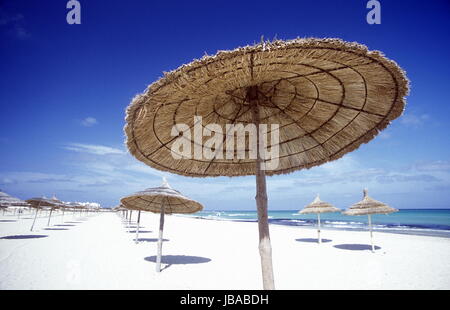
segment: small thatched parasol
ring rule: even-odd
[[[0,190],[0,208],[2,208],[4,210],[9,207],[30,207],[30,205],[26,202],[18,198],[11,196],[8,194]],[[20,209],[19,211],[19,218],[20,216]]]
[[[160,213],[160,221],[157,258],[156,267],[157,272],[160,272],[163,236],[164,218],[165,213],[169,214],[178,213],[194,213],[203,209],[203,206],[199,203],[182,195],[179,191],[172,189],[164,177],[162,186],[147,189],[125,197],[121,199],[121,203],[125,208],[144,211],[149,211],[155,213]]]
[[[300,214],[317,214],[318,220],[318,241],[319,245],[321,243],[320,226],[320,213],[340,212],[341,210],[326,202],[321,201],[318,193],[317,195],[313,202],[306,206],[303,210],[299,211]]]
[[[221,51],[213,56],[205,56],[164,75],[161,79],[150,85],[143,94],[136,96],[127,109],[125,133],[129,152],[139,160],[157,169],[191,177],[239,176],[256,175],[256,200],[258,215],[259,245],[264,289],[274,289],[271,247],[267,211],[267,197],[265,176],[283,174],[306,168],[310,168],[339,158],[371,140],[393,120],[402,114],[408,89],[408,83],[404,73],[396,63],[384,57],[381,52],[368,50],[366,46],[337,39],[296,39],[288,41],[263,42],[229,51]],[[267,132],[274,155],[268,159],[260,148],[266,141],[266,136],[257,130],[242,147],[231,149],[229,142],[234,146],[235,133],[226,125],[246,125],[276,125]],[[279,164],[267,169],[272,160]],[[215,142],[210,144],[213,135]],[[196,133],[196,127],[202,129]],[[239,156],[243,151],[245,156]]]
[[[38,214],[38,211],[44,207],[49,207],[50,211],[47,226],[50,224],[50,220],[51,216],[53,210],[62,207],[64,207],[64,203],[59,200],[54,196],[53,197],[49,199],[44,197],[40,198],[42,197],[31,198],[25,201],[28,203],[34,208],[36,209],[35,217],[34,218],[30,231],[32,231]]]
[[[363,196],[364,196],[363,200],[353,205],[347,210],[341,213],[348,215],[368,215],[369,228],[370,232],[372,252],[374,249],[372,227],[371,214],[387,214],[399,211],[399,210],[391,207],[379,201],[375,200],[368,196],[368,190],[364,188],[363,192]]]

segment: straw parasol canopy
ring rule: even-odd
[[[143,94],[137,95],[127,109],[125,130],[129,152],[139,160],[156,169],[193,177],[256,175],[257,193],[256,197],[260,238],[260,249],[264,289],[274,289],[270,239],[267,216],[267,199],[265,175],[283,174],[319,165],[339,158],[371,140],[403,112],[408,91],[408,82],[404,72],[395,62],[386,58],[381,52],[368,50],[366,46],[337,39],[310,39],[277,40],[220,52],[213,56],[205,56],[168,73],[148,87]],[[257,156],[250,156],[250,139],[242,147],[229,150],[228,141],[234,142],[235,132],[227,129],[228,124],[254,125],[259,128],[263,124],[279,126],[268,128],[267,136],[278,135],[279,140],[269,143],[279,151],[268,160],[256,146]],[[279,160],[278,165],[268,170],[262,170],[270,160]],[[256,141],[259,146],[264,135],[256,130]],[[173,146],[183,141],[183,152]],[[212,136],[221,143],[207,143]],[[245,151],[246,157],[232,156],[240,153]],[[194,131],[200,125],[202,135]],[[204,154],[195,153],[200,147]],[[214,153],[214,157],[200,155]],[[219,131],[217,126],[225,130]]]
[[[11,196],[8,194],[0,190],[0,206],[2,207],[17,206],[21,206],[28,207],[29,205],[28,203],[18,198]]]
[[[37,217],[38,211],[44,207],[49,207],[50,211],[47,225],[51,224],[50,223],[51,215],[54,209],[57,209],[65,206],[65,204],[54,196],[52,198],[40,197],[31,198],[26,200],[26,202],[30,204],[31,206],[32,207],[36,209],[35,217],[34,218],[30,231],[32,231]]]
[[[163,178],[163,182],[161,186],[153,188],[149,188],[125,197],[120,200],[121,204],[126,208],[132,210],[138,210],[139,212],[137,227],[139,227],[140,215],[140,211],[147,211],[155,213],[160,213],[160,222],[157,261],[156,268],[157,272],[161,272],[160,263],[161,265],[162,246],[164,222],[164,217],[165,213],[171,214],[176,213],[194,213],[202,210],[203,206],[198,202],[184,196],[178,191],[174,189],[170,186],[165,178]],[[137,230],[136,241],[138,240],[138,228]]]
[[[326,202],[320,200],[319,194],[317,194],[316,198],[302,210],[301,210],[297,213],[302,214],[317,214],[318,222],[318,244],[322,243],[322,241],[320,233],[320,224],[321,226],[320,218],[320,214],[323,213],[340,212],[341,210]]]
[[[367,215],[368,217],[372,251],[374,251],[373,237],[371,215],[374,214],[387,214],[399,211],[399,210],[391,207],[387,205],[368,196],[368,190],[364,188],[363,193],[363,200],[353,205],[347,210],[341,213],[348,215],[355,216],[362,215]]]
[[[146,189],[125,197],[121,199],[121,204],[126,208],[130,210],[138,210],[147,211],[155,213],[161,213],[162,208],[164,205],[164,213],[168,214],[177,213],[194,213],[202,210],[203,206],[199,203],[182,195],[180,192],[170,187],[170,186],[166,180],[164,180],[161,186],[153,188]]]
[[[21,208],[26,207],[30,207],[30,205],[26,202],[18,198],[11,196],[0,190],[0,207],[3,211],[4,212],[9,207],[14,207],[14,209],[17,207]],[[18,216],[20,219],[21,210],[18,210]]]
[[[361,215],[382,214],[387,214],[399,211],[399,210],[391,207],[387,205],[368,196],[368,190],[364,188],[363,193],[363,200],[360,201],[354,204],[347,210],[341,213],[348,215]]]
[[[298,214],[316,214],[332,212],[340,212],[341,210],[335,207],[329,203],[325,202],[320,199],[319,194],[317,194],[316,198],[302,210],[298,212],[300,213]]]
[[[136,96],[127,110],[126,121],[127,146],[134,156],[148,165],[160,170],[193,177],[255,175],[254,160],[249,159],[241,160],[213,159],[174,159],[171,155],[171,146],[177,137],[171,136],[172,125],[186,124],[192,129],[194,125],[193,115],[202,116],[203,125],[210,124],[252,123],[252,114],[248,91],[251,86],[257,86],[258,102],[261,123],[280,125],[279,157],[280,163],[277,169],[266,171],[267,175],[282,174],[319,165],[339,158],[373,138],[393,120],[402,114],[405,104],[404,98],[408,91],[408,83],[404,73],[396,63],[384,57],[381,52],[368,50],[366,46],[337,39],[298,39],[289,41],[266,42],[229,51],[220,51],[214,56],[205,56],[164,75],[161,79],[150,85],[143,94]],[[194,144],[193,134],[190,143]]]
[[[45,207],[58,208],[64,206],[64,203],[54,197],[49,199],[50,198],[42,197],[34,197],[36,198],[31,198],[26,200],[26,202],[30,204],[33,208],[40,208]]]

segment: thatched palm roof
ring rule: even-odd
[[[366,188],[363,192],[364,197],[363,200],[353,205],[347,210],[341,213],[348,215],[358,215],[379,214],[387,214],[399,211],[399,210],[391,207],[387,205],[368,196],[368,192]]]
[[[125,197],[121,199],[121,204],[126,208],[132,210],[139,210],[160,213],[162,205],[164,204],[164,212],[169,214],[172,213],[194,213],[203,209],[203,206],[198,202],[183,196],[179,191],[172,189],[168,183],[165,180],[162,185],[158,187],[146,189]]]
[[[30,204],[32,207],[37,208],[47,207],[56,208],[64,207],[66,205],[61,201],[59,200],[54,197],[49,199],[50,198],[40,197],[34,197],[36,198],[31,198],[26,200],[26,202]]]
[[[26,202],[18,198],[11,196],[8,194],[0,190],[0,206],[4,207],[15,206],[28,206],[30,205]]]
[[[341,210],[328,203],[320,200],[320,198],[318,194],[317,195],[313,202],[307,205],[303,210],[299,211],[300,214],[323,213],[336,212],[340,212]]]
[[[224,146],[223,158],[203,159],[175,159],[171,152],[171,145],[180,137],[170,135],[175,124],[187,124],[192,132],[195,115],[203,117],[203,125],[218,124],[223,128],[221,140],[231,137],[225,130],[225,124],[245,124],[253,123],[248,94],[249,87],[256,87],[261,124],[280,124],[279,161],[278,169],[265,171],[267,175],[282,174],[305,168],[310,168],[339,158],[371,140],[403,112],[408,91],[408,82],[404,72],[394,61],[387,59],[380,51],[369,51],[366,46],[337,39],[312,39],[266,42],[229,51],[221,51],[213,56],[205,56],[164,75],[161,79],[150,85],[143,94],[136,96],[127,109],[125,133],[129,152],[139,160],[156,169],[194,177],[255,175],[255,159],[249,159],[246,144],[246,159],[226,159]],[[194,150],[194,134],[190,139],[185,136]],[[202,144],[210,137],[203,137]]]

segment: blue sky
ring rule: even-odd
[[[207,209],[254,209],[254,177],[196,179],[163,173],[145,166],[128,154],[124,142],[125,109],[133,97],[163,74],[205,54],[258,42],[261,37],[287,39],[299,37],[336,37],[365,44],[371,49],[380,50],[404,68],[412,84],[405,114],[374,140],[337,161],[308,170],[268,178],[269,209],[300,209],[320,192],[322,198],[343,209],[361,199],[363,187],[368,187],[370,195],[397,208],[450,208],[450,168],[449,125],[450,107],[448,93],[450,82],[450,4],[449,0],[417,1],[381,0],[382,25],[366,24],[366,0],[226,1],[161,1],[135,0],[131,1],[81,0],[81,25],[68,25],[66,21],[66,1],[0,0],[0,189],[21,198],[55,194],[64,201],[94,201],[106,206],[115,206],[121,197],[141,189],[160,185],[162,175],[166,176],[173,187],[204,204]]]

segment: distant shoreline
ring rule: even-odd
[[[450,238],[450,209],[400,209],[400,212],[387,215],[374,215],[378,217],[374,224],[373,231],[407,235],[434,236],[439,237]],[[330,214],[322,215],[322,225],[321,229],[328,230],[363,231],[367,230],[367,216],[349,216],[338,213]],[[316,229],[317,222],[316,215],[312,215],[306,216],[297,214],[297,210],[275,210],[269,212],[269,224],[276,225]],[[186,217],[209,220],[239,222],[257,222],[256,215],[256,211],[246,211],[242,210],[228,211],[214,211],[206,210],[196,214],[188,215],[180,215]],[[435,214],[440,211],[444,214]]]

